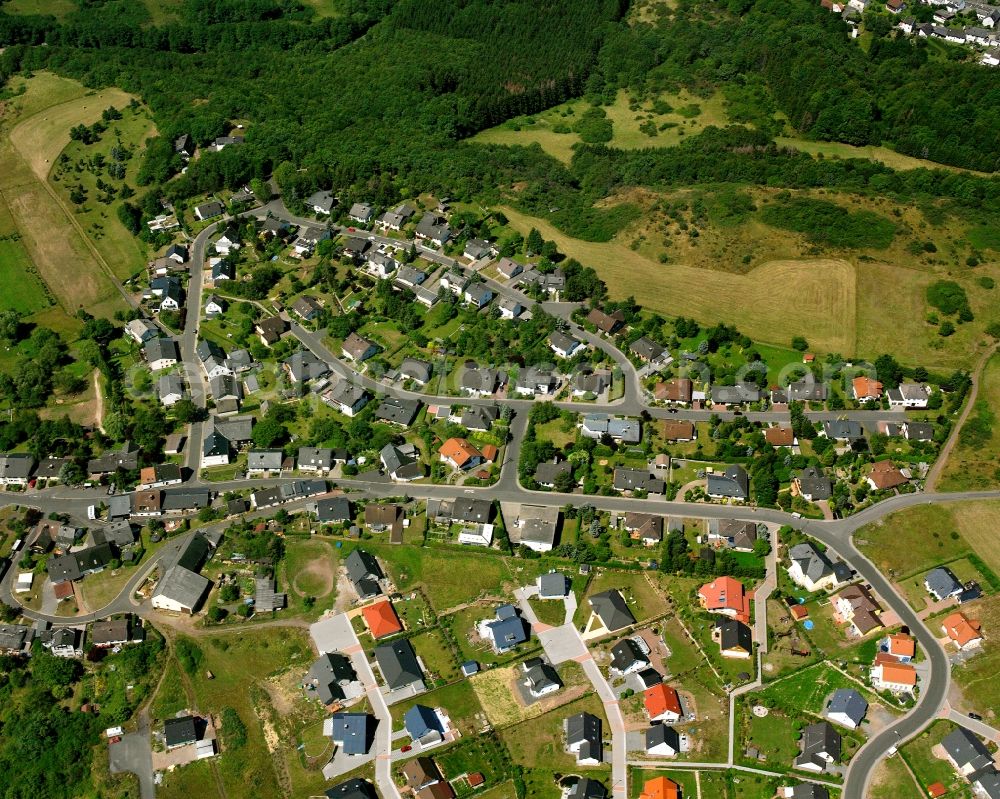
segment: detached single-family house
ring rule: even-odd
[[[654,389],[654,396],[657,400],[672,403],[685,405],[691,403],[693,395],[693,381],[688,378],[676,378],[670,380],[657,383]]]
[[[930,395],[929,385],[916,383],[902,383],[896,388],[887,390],[887,396],[890,408],[923,409],[927,407]]]
[[[725,546],[736,551],[751,552],[758,537],[757,523],[733,519],[711,519],[709,523],[707,538],[709,542],[715,545]]]
[[[941,740],[941,745],[949,762],[960,775],[970,777],[978,772],[993,767],[993,757],[989,750],[979,737],[963,727],[958,727]]]
[[[256,331],[260,337],[262,343],[266,346],[270,347],[277,343],[288,328],[287,322],[283,319],[277,316],[271,316],[258,321],[256,325]]]
[[[684,715],[679,695],[676,689],[661,682],[645,690],[643,694],[644,707],[651,721],[678,722]]]
[[[840,761],[841,756],[842,740],[840,734],[827,722],[823,721],[804,727],[800,741],[801,753],[793,762],[793,766],[798,769],[819,773],[826,771],[827,767]]]
[[[563,686],[554,668],[540,657],[533,657],[521,663],[524,676],[524,684],[532,697],[539,698],[557,691]]]
[[[179,354],[176,342],[169,338],[155,338],[146,342],[144,348],[144,357],[151,371],[159,371],[176,365],[179,359]]]
[[[747,472],[740,465],[730,465],[721,473],[712,473],[707,476],[707,483],[706,492],[711,498],[723,499],[727,498],[745,502],[749,497],[749,478]]]
[[[199,221],[203,221],[221,215],[224,211],[223,205],[217,201],[212,201],[196,206],[194,210],[194,214]]]
[[[349,210],[348,215],[350,219],[360,224],[368,224],[374,216],[374,209],[369,203],[354,203]]]
[[[390,692],[409,688],[413,685],[418,691],[424,689],[424,676],[410,641],[404,638],[380,645],[374,649],[374,658],[385,682]]]
[[[862,722],[867,712],[868,703],[860,693],[853,689],[842,688],[836,690],[827,706],[826,716],[829,720],[855,730]]]
[[[714,579],[698,588],[699,605],[708,612],[727,616],[746,623],[750,622],[751,613],[750,598],[741,582],[732,577],[725,576]]]
[[[672,727],[663,723],[656,723],[645,731],[645,751],[647,755],[664,756],[670,757],[678,754],[681,750],[680,734]],[[674,796],[680,797],[679,790]]]
[[[602,722],[600,718],[590,713],[584,712],[573,715],[567,718],[564,723],[567,750],[576,755],[578,765],[600,765],[603,761],[603,745]]]
[[[376,345],[372,342],[352,332],[344,341],[342,345],[342,352],[343,356],[357,363],[360,363],[375,355],[377,351]]]
[[[970,619],[960,612],[955,612],[946,617],[942,623],[942,630],[953,643],[961,650],[967,650],[979,647],[983,640],[980,620]]]
[[[595,594],[589,598],[592,614],[592,621],[596,617],[608,632],[613,632],[635,624],[636,620],[620,592],[614,588],[604,592]]]
[[[548,338],[550,348],[559,358],[570,358],[579,348],[583,346],[581,342],[573,337],[560,331],[554,331]]]
[[[869,400],[877,400],[881,398],[883,391],[883,384],[877,380],[864,376],[860,376],[853,379],[852,384],[852,389],[853,397],[856,401],[863,402]]]
[[[893,693],[911,693],[916,685],[917,677],[915,668],[907,663],[902,663],[889,654],[880,652],[876,657],[871,673],[872,686],[879,690],[888,690]]]
[[[465,438],[451,438],[446,440],[439,450],[440,459],[456,470],[467,470],[484,463],[484,457],[482,453]]]
[[[867,478],[867,483],[873,491],[891,490],[907,483],[907,478],[902,472],[892,461],[887,459],[874,463]]]
[[[495,610],[495,620],[483,622],[481,626],[481,634],[491,642],[495,652],[501,653],[507,652],[530,639],[530,627],[514,606],[506,603]]]
[[[622,310],[616,310],[612,314],[608,314],[601,310],[595,308],[586,316],[586,321],[596,327],[598,331],[606,335],[613,335],[621,329],[625,322],[625,318]]]
[[[309,208],[316,214],[330,214],[333,208],[337,204],[337,199],[332,192],[320,190],[313,193],[305,200],[305,205]]]
[[[738,658],[748,658],[752,656],[752,632],[746,624],[734,618],[717,619],[711,638],[720,645],[720,652],[723,657]]]
[[[818,468],[809,467],[799,472],[793,479],[792,488],[808,502],[813,502],[827,500],[832,496],[832,482],[829,478],[824,476]]]
[[[825,554],[818,551],[812,543],[804,542],[789,548],[788,555],[791,563],[788,573],[793,582],[811,592],[834,586],[837,582],[832,564]]]
[[[880,617],[882,608],[866,586],[854,584],[846,587],[834,598],[833,602],[836,613],[844,621],[849,622],[854,633],[859,636],[863,636],[883,626]]]
[[[940,601],[949,597],[958,597],[962,592],[963,586],[948,567],[938,567],[929,572],[925,578],[924,584],[927,591],[933,596],[936,601]]]
[[[623,676],[637,672],[649,667],[648,648],[641,644],[635,638],[624,638],[612,647],[610,670],[612,674]]]

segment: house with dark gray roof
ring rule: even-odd
[[[316,504],[316,514],[318,522],[328,524],[346,523],[352,521],[353,517],[350,501],[346,497],[341,496],[321,499]]]
[[[604,592],[595,594],[588,599],[593,613],[608,631],[612,632],[634,624],[636,620],[620,592],[614,588]]]
[[[412,646],[408,639],[398,639],[376,647],[373,654],[379,669],[387,686],[390,691],[401,690],[415,685],[419,691],[424,689],[424,676]]]
[[[651,474],[646,470],[631,469],[620,467],[614,469],[613,489],[630,494],[637,491],[643,491],[649,494],[663,494],[665,490],[665,481]]]
[[[492,427],[493,423],[499,418],[499,411],[496,406],[488,405],[476,405],[464,409],[461,418],[460,424],[467,429],[477,431],[489,431]]]
[[[382,590],[379,583],[385,576],[375,556],[361,549],[354,549],[345,560],[345,569],[358,594],[361,599],[368,599],[381,594]]]
[[[357,681],[357,676],[349,658],[339,653],[333,652],[323,654],[313,663],[305,677],[304,684],[306,690],[312,693],[325,705],[329,706],[344,700],[347,696],[346,688]]]
[[[431,379],[432,373],[432,369],[431,364],[421,360],[413,358],[405,358],[401,364],[399,370],[400,375],[405,379],[411,380],[422,385],[426,384]]]
[[[828,500],[832,495],[832,481],[822,473],[819,468],[809,467],[799,472],[793,479],[793,487],[805,500],[810,502]]]
[[[556,571],[552,571],[542,575],[537,578],[538,590],[538,595],[540,599],[562,599],[567,596],[570,586],[570,580],[563,574]]]
[[[759,387],[751,383],[742,383],[731,386],[715,385],[711,389],[711,399],[714,404],[731,405],[737,405],[756,402],[760,400],[761,394]]]
[[[925,577],[924,585],[927,591],[938,601],[961,594],[962,586],[951,570],[947,567],[938,567],[929,572]]]
[[[425,477],[424,465],[419,461],[419,454],[412,444],[397,445],[388,443],[379,453],[380,461],[386,473],[393,480],[399,482],[407,482]]]
[[[598,765],[603,762],[603,745],[602,722],[600,718],[590,713],[584,712],[568,717],[564,722],[564,727],[567,750],[576,755],[577,763],[581,765]]]
[[[612,647],[610,668],[614,674],[625,675],[640,671],[650,665],[648,655],[633,638],[627,638],[620,641]]]
[[[432,708],[419,704],[415,704],[405,712],[403,719],[404,729],[413,742],[418,742],[423,746],[430,746],[443,740],[445,731],[438,715]]]
[[[821,433],[832,440],[851,442],[858,441],[864,437],[864,432],[861,426],[858,422],[851,420],[837,419],[839,420],[827,420],[822,423],[823,429]]]
[[[716,621],[712,634],[713,640],[720,644],[720,652],[724,657],[741,658],[749,658],[752,654],[752,633],[748,625],[736,619],[730,618],[721,618]]]
[[[329,472],[334,467],[333,458],[333,451],[331,448],[309,447],[300,447],[297,456],[297,468],[301,471],[313,472],[323,474]]]
[[[299,350],[283,362],[284,366],[291,380],[296,383],[302,384],[322,378],[330,373],[330,368],[326,363],[318,358],[310,350]]]
[[[179,352],[176,342],[170,338],[153,338],[145,343],[143,355],[151,371],[158,371],[176,365],[179,359]]]
[[[707,482],[706,493],[712,498],[725,498],[746,501],[749,497],[749,479],[747,473],[743,467],[735,464],[727,467],[723,473],[714,472],[707,475]]]
[[[554,668],[540,657],[534,657],[522,663],[522,668],[524,675],[524,684],[532,696],[538,698],[558,691],[562,684],[560,679]]]
[[[810,376],[802,380],[792,382],[788,385],[787,392],[788,399],[792,401],[806,402],[810,401],[821,402],[825,401],[828,395],[826,383],[817,382]]]
[[[408,428],[413,422],[420,410],[421,404],[418,400],[394,397],[385,397],[380,403],[375,413],[375,419]]]
[[[573,470],[572,464],[568,461],[549,461],[538,464],[534,473],[533,478],[538,485],[549,488],[553,488],[558,477],[563,474],[572,474]]]
[[[530,627],[513,605],[506,604],[496,608],[494,621],[485,621],[482,626],[484,631],[491,640],[495,652],[500,653],[507,652],[530,639]]]
[[[831,561],[810,542],[804,542],[791,547],[788,551],[788,556],[791,564],[788,570],[789,576],[794,582],[810,591],[814,591],[833,586],[837,581]]]
[[[820,773],[824,772],[830,765],[840,762],[842,742],[840,734],[826,721],[809,725],[803,728],[800,743],[801,750],[800,754],[793,762],[794,768]]]
[[[757,523],[733,519],[713,519],[709,521],[708,541],[713,542],[718,542],[733,550],[747,552],[752,551],[758,536]]]
[[[867,713],[868,703],[860,693],[853,689],[842,688],[835,691],[826,708],[826,717],[834,722],[853,729],[859,726]]]
[[[378,796],[373,785],[369,782],[363,779],[357,778],[353,778],[341,783],[340,783],[326,790],[324,795],[329,799],[378,799]]]

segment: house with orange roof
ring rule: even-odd
[[[858,376],[852,382],[852,387],[854,399],[861,402],[869,400],[877,400],[882,396],[883,388],[883,383],[866,376]]]
[[[981,645],[983,639],[981,629],[981,623],[977,620],[970,620],[962,612],[955,612],[946,617],[942,623],[942,630],[957,647],[962,650],[975,648]]]
[[[883,490],[888,490],[903,485],[909,481],[899,468],[890,460],[882,460],[873,464],[869,475],[867,481],[871,489],[876,491]]]
[[[683,711],[678,692],[673,687],[660,683],[645,690],[643,696],[645,709],[651,721],[677,722],[683,717]]]
[[[466,470],[482,464],[484,460],[483,454],[465,438],[451,438],[446,440],[439,450],[440,459],[454,469],[461,470]]]
[[[362,609],[362,615],[373,638],[377,639],[403,631],[403,627],[393,606],[389,600],[383,600],[367,606]]]
[[[645,782],[641,793],[638,799],[682,799],[681,788],[676,782],[664,776],[660,776]]]
[[[909,663],[915,656],[916,640],[911,636],[904,633],[895,633],[887,636],[881,643],[881,649],[886,653],[902,663]]]
[[[912,693],[917,681],[916,671],[912,665],[900,662],[887,653],[879,653],[876,657],[874,665],[871,671],[872,686],[880,690],[884,689],[894,693]]]
[[[939,781],[927,786],[928,796],[932,799],[937,799],[943,796],[947,793],[946,787]]]
[[[710,612],[728,616],[748,624],[751,618],[750,597],[746,592],[743,584],[734,578],[726,576],[717,578],[699,588],[698,593],[701,607]]]

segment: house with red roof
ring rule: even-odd
[[[750,597],[746,592],[743,584],[734,578],[726,576],[716,579],[700,587],[698,591],[699,601],[702,608],[710,612],[728,616],[748,624],[751,618]]]

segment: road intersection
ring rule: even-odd
[[[885,500],[844,519],[808,520],[775,509],[615,497],[599,497],[532,491],[520,486],[517,471],[520,446],[533,400],[502,400],[430,395],[411,392],[358,372],[331,352],[320,335],[292,322],[291,334],[343,380],[350,380],[379,395],[410,396],[426,403],[499,404],[511,406],[514,416],[498,482],[485,488],[414,484],[400,486],[377,474],[337,480],[338,487],[361,497],[397,496],[402,492],[415,499],[443,499],[478,493],[497,501],[557,505],[590,503],[608,511],[632,511],[700,518],[728,517],[796,527],[838,553],[883,599],[915,636],[928,657],[928,673],[914,709],[866,742],[850,761],[845,776],[842,799],[864,799],[873,770],[890,749],[920,732],[944,707],[950,683],[950,664],[938,640],[884,575],[855,546],[851,537],[859,528],[904,508],[925,504],[1000,498],[1000,491],[904,494]],[[624,397],[606,404],[555,403],[561,407],[626,415],[703,421],[712,417],[731,418],[734,412],[666,408],[650,405],[643,393],[640,377],[628,358],[611,341],[578,327],[571,319],[574,303],[543,303],[545,310],[561,318],[580,339],[610,355],[625,377]],[[192,243],[185,332],[180,336],[180,349],[195,405],[207,406],[207,383],[195,351],[202,307],[203,268],[208,243],[221,221],[203,229]],[[26,494],[0,494],[0,506],[15,504],[85,520],[87,507],[101,501],[103,490],[59,487]],[[175,556],[181,538],[158,550],[109,605],[79,618],[55,617],[22,608],[28,618],[49,620],[53,625],[80,624],[127,611],[143,611],[131,599],[153,569]],[[203,483],[198,472],[205,423],[190,424],[187,448],[188,485],[210,486],[216,492],[276,485],[289,479],[252,479],[218,483]],[[807,414],[812,421],[847,418],[863,423],[906,419],[901,411],[822,411]],[[624,737],[608,711],[613,733],[614,792],[627,795]],[[316,222],[295,217],[277,199],[244,215],[260,218],[271,215],[293,224],[316,226]],[[750,421],[788,422],[787,411],[747,412]],[[0,601],[20,608],[11,588],[13,568],[0,585]],[[530,306],[534,302],[515,289],[487,280],[495,294],[515,297]],[[593,659],[582,663],[600,694],[600,683],[608,686]],[[418,247],[421,256],[448,267],[458,263],[428,248]],[[350,233],[399,247],[408,243],[354,230]],[[729,764],[709,764],[705,767],[734,767],[731,740]]]

